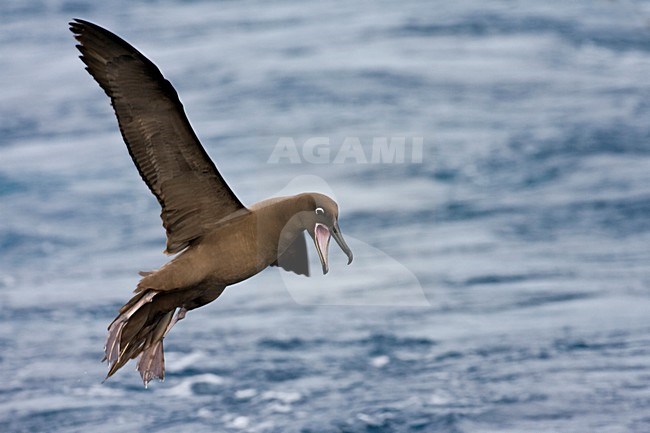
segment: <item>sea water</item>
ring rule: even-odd
[[[650,5],[637,0],[521,1],[279,2],[2,0],[0,14],[0,431],[9,432],[649,432],[650,418]],[[310,240],[312,279],[272,269],[226,290],[219,300],[188,315],[165,340],[167,377],[145,390],[132,362],[102,385],[107,366],[100,363],[106,328],[138,282],[137,271],[157,268],[166,261],[158,204],[137,174],[119,134],[107,97],[83,69],[66,23],[73,17],[88,19],[114,31],[144,52],[176,87],[197,135],[238,197],[247,204],[275,195],[314,190],[331,194],[340,204],[340,226],[356,256],[351,266],[333,242],[329,275],[323,276]],[[373,146],[387,146],[385,157],[372,159]],[[421,142],[420,158],[407,146]]]

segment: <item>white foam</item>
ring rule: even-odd
[[[238,416],[232,421],[232,425],[234,428],[243,429],[248,427],[250,423],[250,421],[248,417],[242,416]]]
[[[205,357],[205,353],[201,351],[197,351],[187,354],[183,354],[179,352],[169,352],[165,353],[166,361],[166,367],[167,371],[174,372],[182,371],[186,368],[196,364],[197,362]]]
[[[298,392],[290,391],[266,391],[261,396],[263,400],[277,400],[287,404],[294,403],[302,399],[302,395]]]
[[[220,376],[210,373],[207,373],[182,379],[180,383],[177,385],[167,389],[161,389],[160,392],[166,395],[177,397],[191,397],[195,395],[192,388],[195,384],[201,383],[205,383],[213,385],[221,385],[224,383],[224,379]]]
[[[378,356],[371,359],[371,364],[372,366],[377,368],[381,368],[387,365],[390,361],[390,357],[385,355],[380,355],[382,356]]]
[[[245,389],[235,391],[235,398],[238,399],[242,400],[249,399],[257,395],[258,392],[255,389],[249,388]]]
[[[281,413],[288,413],[292,411],[292,406],[288,404],[274,403],[270,405],[268,409],[272,412]]]

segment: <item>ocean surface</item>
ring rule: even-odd
[[[251,1],[3,0],[0,4],[0,432],[303,432],[650,432],[650,3],[632,0],[536,1]],[[167,378],[144,389],[133,362],[103,384],[106,368],[100,361],[107,326],[138,282],[138,273],[166,263],[159,206],[137,174],[119,134],[108,99],[83,68],[66,23],[77,16],[110,28],[145,53],[175,86],[198,136],[239,198],[247,204],[275,195],[315,189],[333,195],[341,206],[340,225],[356,257],[351,266],[333,242],[329,275],[323,276],[310,242],[313,278],[298,277],[273,268],[228,289],[218,301],[190,313],[166,339]],[[393,139],[395,153],[372,154]]]

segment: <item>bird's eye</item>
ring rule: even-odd
[[[324,209],[320,207],[319,207],[315,209],[315,213],[318,214],[324,214]]]

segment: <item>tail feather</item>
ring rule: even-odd
[[[125,305],[120,308],[119,313],[122,314],[126,312],[136,305],[140,301],[145,297],[151,296],[150,298],[144,301],[145,303],[150,301],[156,293],[155,291],[142,291],[144,292],[139,292],[128,301]],[[130,313],[133,314],[137,308]],[[115,320],[116,320],[120,317],[118,316]]]
[[[108,361],[109,367],[118,360],[119,354],[119,342],[121,339],[122,328],[124,327],[124,321],[116,324],[111,324],[104,349],[105,353],[104,357],[101,362]]]
[[[174,309],[165,314],[156,324],[154,328],[147,333],[146,339],[142,353],[136,367],[140,374],[145,386],[154,378],[158,378],[160,381],[164,380],[164,365],[163,338],[173,317]]]
[[[134,342],[139,340],[146,336],[147,331],[152,327],[151,318],[153,312],[151,304],[145,304],[140,307],[130,318],[128,318],[123,328],[120,343],[124,345],[124,342]]]
[[[156,378],[160,380],[164,380],[164,359],[163,340],[161,339],[145,350],[142,353],[136,367],[140,374],[146,388],[152,379]]]
[[[122,340],[123,329],[131,317],[144,305],[150,302],[157,292],[153,291],[137,295],[120,310],[120,314],[116,318],[109,326],[109,331],[104,349],[105,355],[103,360],[107,360],[110,367],[117,361],[120,355],[120,343]]]
[[[109,370],[105,380],[109,378],[130,360],[140,356],[137,366],[145,386],[154,378],[164,379],[164,363],[163,340],[165,336],[178,320],[182,320],[186,312],[204,305],[216,299],[223,291],[226,286],[217,286],[207,287],[199,285],[195,287],[177,291],[159,291],[151,289],[143,289],[135,294],[120,310],[118,315],[109,326],[107,339],[104,349],[105,355],[104,360],[108,362]],[[178,314],[173,315],[178,308]]]
[[[142,354],[142,358],[138,364],[138,369],[146,386],[152,378],[157,377],[162,380],[164,376],[164,360],[162,340],[173,315],[175,308],[170,311],[159,311],[155,298],[157,291],[150,290],[136,295],[121,309],[119,314],[109,327],[105,350],[104,360],[108,362],[109,370],[105,380],[110,377],[130,360]]]

